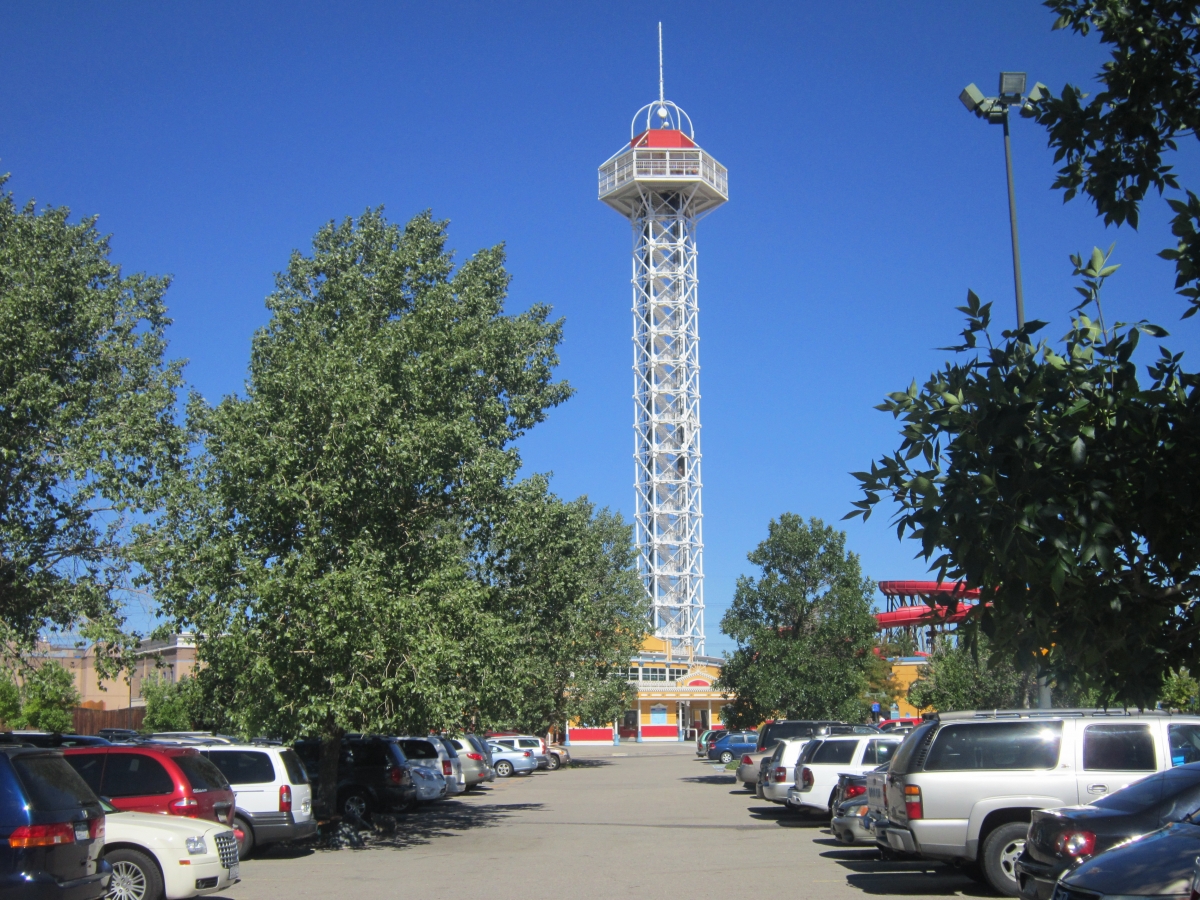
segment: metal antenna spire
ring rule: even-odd
[[[662,23],[658,22],[658,37],[660,88],[660,109],[665,101],[663,75],[663,56],[662,33]]]

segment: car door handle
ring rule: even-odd
[[[1108,789],[1106,784],[1094,783],[1087,786],[1088,793],[1095,794],[1102,794],[1106,793]]]

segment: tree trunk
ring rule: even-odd
[[[318,809],[322,817],[331,818],[340,814],[337,802],[341,740],[341,731],[339,728],[335,734],[325,734],[321,736],[319,766],[319,784]]]

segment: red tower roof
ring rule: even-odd
[[[694,148],[697,144],[682,131],[671,129],[652,129],[642,132],[630,140],[631,147],[674,148]]]

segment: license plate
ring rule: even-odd
[[[878,788],[873,786],[868,788],[868,796],[871,801],[878,802],[882,800],[882,791]]]
[[[74,832],[76,841],[87,841],[89,838],[89,834],[88,825],[85,823],[75,823],[74,828]]]
[[[236,863],[229,868],[229,877],[231,881],[236,880],[240,878],[240,865]]]

